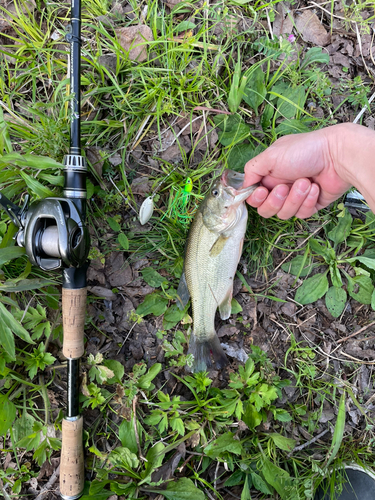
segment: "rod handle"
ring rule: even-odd
[[[62,444],[60,466],[60,491],[61,495],[64,500],[73,500],[80,497],[83,491],[84,485],[84,465],[83,442],[83,419],[80,417],[74,420],[68,420],[64,418],[62,421]]]
[[[64,336],[63,349],[63,353],[66,358],[76,359],[81,357],[84,352],[84,330],[87,292],[87,287],[76,289],[62,288],[62,307],[63,329]]]

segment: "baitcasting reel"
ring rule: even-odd
[[[82,217],[73,201],[66,198],[46,198],[28,205],[28,196],[22,208],[14,204],[0,193],[0,204],[8,213],[15,225],[20,229],[15,237],[18,245],[24,247],[31,263],[46,271],[53,270],[63,267],[82,267],[86,262],[88,254],[90,240],[88,230],[83,221]]]

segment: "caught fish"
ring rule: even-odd
[[[230,318],[234,277],[242,251],[248,215],[244,201],[254,191],[258,184],[243,188],[244,175],[231,170],[225,170],[220,179],[216,181],[211,190],[201,204],[190,227],[185,254],[184,269],[177,292],[179,299],[179,307],[184,308],[191,296],[193,319],[193,330],[190,337],[188,354],[193,354],[194,360],[191,370],[195,372],[202,371],[212,367],[221,368],[225,366],[227,362],[226,356],[215,331],[214,320],[217,307],[223,320]]]

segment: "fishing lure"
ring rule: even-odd
[[[193,183],[192,178],[188,177],[185,182],[184,187],[177,188],[173,187],[176,192],[170,198],[169,206],[167,211],[172,219],[177,220],[181,223],[185,224],[190,221],[195,212],[197,206],[190,208],[189,207],[190,200],[192,196],[197,197],[193,193]]]
[[[172,173],[177,167],[175,167],[175,168],[171,170],[163,180],[159,182],[159,183],[155,189],[153,194],[145,199],[142,204],[140,208],[139,215],[139,220],[141,225],[145,224],[149,221],[153,214],[154,208],[154,204],[153,200],[159,188]]]

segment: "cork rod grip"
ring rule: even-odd
[[[76,359],[81,357],[84,352],[84,330],[87,288],[73,289],[62,288],[62,306],[63,328],[64,338],[63,349],[63,353],[66,358]]]
[[[62,443],[60,467],[60,490],[61,496],[65,499],[71,499],[78,498],[82,493],[84,486],[84,466],[83,443],[83,420],[81,416],[77,420],[71,421],[63,419],[62,424]]]

